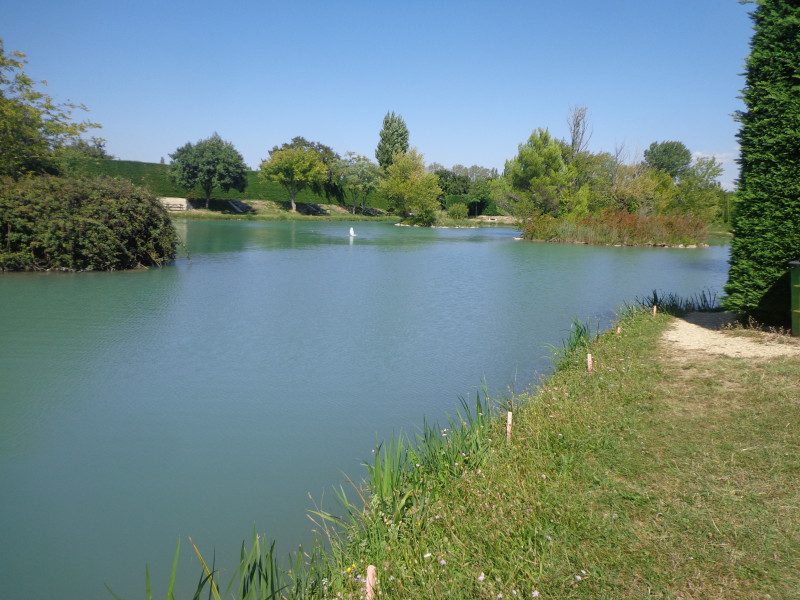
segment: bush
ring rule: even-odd
[[[45,176],[0,184],[0,270],[116,270],[163,264],[174,257],[178,237],[166,211],[151,193],[127,181],[103,177],[92,179],[76,179]]]
[[[447,214],[449,218],[456,219],[468,219],[468,208],[466,204],[460,203],[454,203],[456,204],[451,204],[447,210]]]

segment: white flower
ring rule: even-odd
[[[478,581],[481,582],[485,580],[485,576],[483,572],[481,572],[478,578]]]
[[[432,556],[431,553],[427,553],[422,557],[425,559],[427,559],[431,557]]]
[[[540,594],[539,594],[538,590],[534,590],[532,593],[532,597],[535,598],[539,597]]]
[[[581,581],[582,579],[580,575],[575,575],[576,582],[577,581]]]

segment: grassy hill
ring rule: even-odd
[[[138,185],[146,186],[158,197],[204,197],[199,189],[187,190],[174,183],[168,175],[168,165],[164,164],[122,160],[105,159],[101,160],[91,159],[77,159],[70,162],[69,169],[77,174],[92,176],[105,175],[127,179]],[[280,185],[259,180],[257,171],[248,171],[248,186],[244,192],[215,190],[213,195],[215,199],[265,200],[275,202],[284,202],[288,200],[286,192]],[[317,203],[324,202],[324,199],[305,189],[297,195],[296,202]],[[373,196],[370,200],[370,205],[376,208],[387,209],[387,204],[384,198]]]

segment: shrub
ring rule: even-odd
[[[468,208],[466,204],[460,203],[456,203],[449,206],[447,210],[447,214],[449,218],[456,219],[466,219],[468,216]]]
[[[102,177],[94,179],[76,179],[45,176],[0,184],[0,270],[116,270],[163,264],[174,257],[178,237],[166,211],[151,193],[127,181]]]

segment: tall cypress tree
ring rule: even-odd
[[[762,323],[787,325],[790,317],[788,261],[800,259],[800,0],[759,0],[751,16],[754,22],[754,33],[746,66],[746,80],[743,97],[747,109],[735,115],[741,126],[738,136],[741,149],[739,186],[733,229],[729,276],[723,307],[744,316],[751,316]]]
[[[407,152],[409,147],[409,131],[401,115],[397,115],[393,112],[387,113],[383,120],[383,126],[380,132],[380,139],[375,154],[380,167],[385,171],[393,162],[393,155],[399,151]]]

